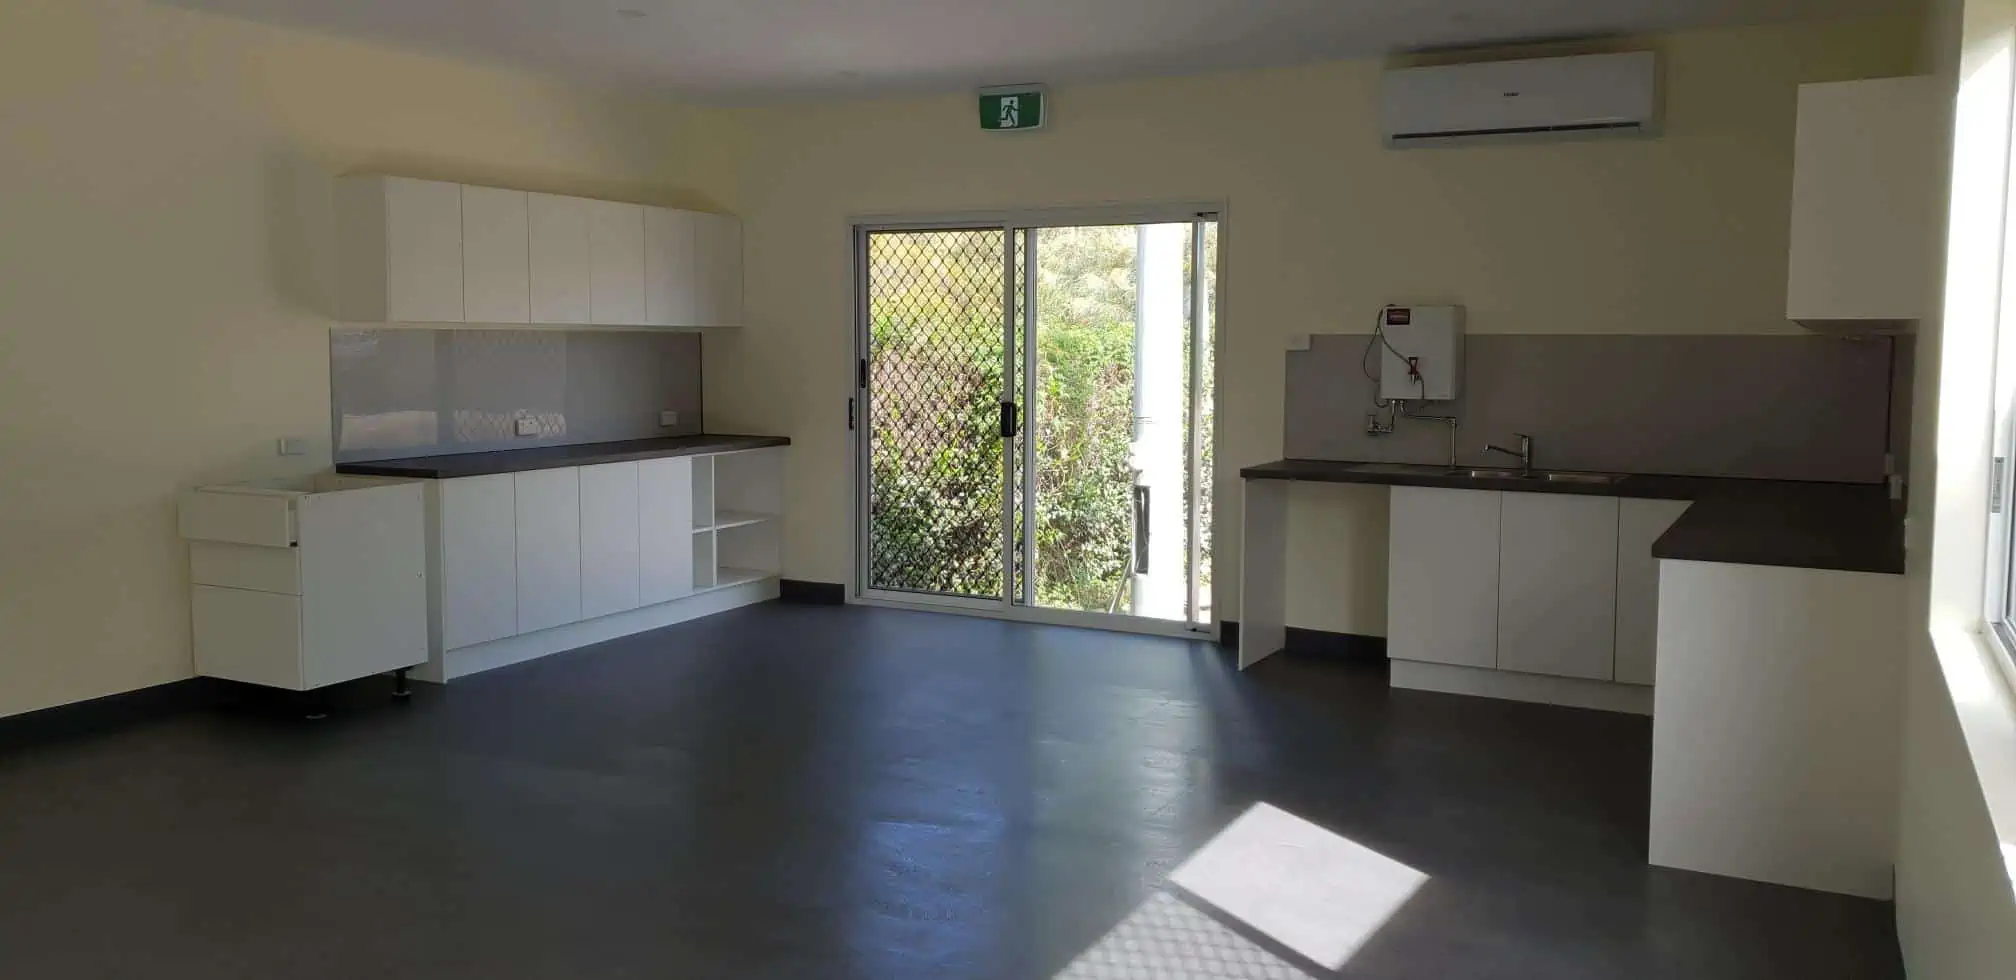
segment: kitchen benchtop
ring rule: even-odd
[[[787,437],[705,434],[633,440],[358,462],[337,463],[336,471],[342,474],[425,479],[447,479],[680,456],[719,453],[790,445]]]
[[[1552,482],[1521,477],[1473,477],[1441,465],[1286,459],[1241,469],[1244,479],[1413,486],[1681,500],[1695,502],[1652,547],[1657,558],[1898,574],[1904,569],[1901,503],[1891,501],[1883,485],[1637,474],[1629,474],[1609,483]]]

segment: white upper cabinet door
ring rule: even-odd
[[[1916,320],[1925,314],[1931,292],[1930,271],[1922,256],[1935,245],[1939,200],[1931,189],[1940,186],[1947,142],[1938,127],[1939,86],[1929,75],[1800,85],[1798,95],[1787,298],[1787,318],[1815,325],[1844,325],[1867,320],[1882,324]]]
[[[645,235],[646,319],[649,324],[659,326],[698,326],[698,305],[699,293],[695,252],[696,212],[648,206],[645,210]]]
[[[551,324],[583,324],[591,322],[592,256],[590,241],[589,201],[583,199],[536,193],[528,195],[530,270],[530,321]]]
[[[576,622],[581,619],[582,577],[579,469],[565,468],[515,473],[517,545],[517,631],[521,634]]]
[[[580,468],[581,584],[581,618],[590,619],[639,607],[640,540],[639,463],[628,462],[584,467]]]
[[[1648,686],[1655,683],[1660,570],[1659,561],[1651,556],[1652,545],[1691,505],[1685,501],[1625,499],[1619,501],[1617,568],[1617,600],[1614,681]]]
[[[529,252],[528,201],[526,192],[463,185],[461,191],[464,321],[471,323],[524,323],[529,321]]]
[[[511,636],[517,632],[516,506],[514,478],[509,474],[444,480],[439,483],[439,529],[442,563],[440,588],[442,644],[448,650]]]
[[[695,213],[695,239],[696,281],[698,292],[696,319],[700,326],[740,326],[743,322],[743,256],[741,219],[731,215]]]
[[[693,473],[691,457],[676,457],[640,461],[639,470],[640,603],[647,606],[691,595],[694,586],[693,549]]]
[[[1491,668],[1497,659],[1499,596],[1500,492],[1395,486],[1391,493],[1389,556],[1389,657],[1397,659]]]
[[[338,317],[349,322],[463,322],[462,191],[458,184],[379,176],[341,177],[335,197],[339,278]]]
[[[1502,517],[1497,667],[1502,670],[1609,681],[1614,675],[1619,507],[1617,498],[1559,494],[1504,493]]]
[[[646,324],[645,277],[644,207],[636,204],[592,200],[587,202],[589,214],[591,273],[591,323],[634,326]]]

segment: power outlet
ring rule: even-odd
[[[678,424],[678,413],[675,411],[661,411],[659,414],[659,425],[662,427],[670,427]]]
[[[284,437],[277,440],[277,453],[281,456],[303,456],[308,454],[309,450],[308,440],[300,437]]]
[[[515,429],[516,435],[521,437],[536,436],[539,432],[539,423],[535,418],[521,417],[515,420]]]

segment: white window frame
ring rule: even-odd
[[[1980,633],[2009,683],[2016,688],[2016,491],[2016,343],[2016,243],[2016,194],[2011,194],[2012,156],[2016,156],[2016,55],[2016,37],[2005,33],[1993,40],[1998,56],[1986,59],[1974,89],[1963,88],[1958,108],[1953,178],[1955,201],[1963,200],[1969,191],[1985,206],[1971,213],[1983,216],[1978,226],[1949,228],[1947,317],[1972,312],[1993,317],[1993,353],[1987,481],[1982,493],[1987,512]],[[1974,267],[1976,289],[1968,292],[1964,285],[1968,268],[1956,274],[1952,264],[1969,262],[1960,257],[1964,239],[1969,239],[1985,268]],[[1952,220],[1964,220],[1963,211],[1956,206]]]

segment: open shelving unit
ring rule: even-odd
[[[719,589],[775,577],[781,573],[781,535],[779,520],[783,505],[783,450],[772,448],[701,456],[693,458],[693,570],[695,592]]]

